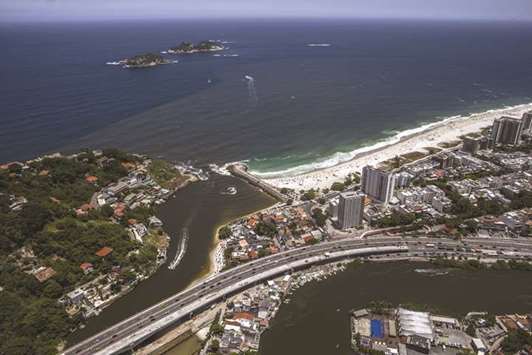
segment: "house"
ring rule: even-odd
[[[151,216],[148,220],[149,226],[152,227],[161,227],[163,226],[163,222],[158,218],[155,216]]]
[[[148,231],[145,225],[141,223],[134,223],[129,229],[129,233],[131,238],[141,243],[143,242],[143,237],[147,235]]]
[[[83,270],[84,274],[87,274],[93,271],[94,269],[93,264],[86,262],[85,262],[80,265],[80,268]]]
[[[119,218],[123,217],[125,209],[126,209],[126,205],[123,203],[117,203],[116,207],[114,209],[114,216],[118,218]]]
[[[96,252],[95,254],[100,257],[104,257],[110,254],[113,250],[112,248],[105,246]]]
[[[85,177],[85,181],[88,183],[95,184],[98,180],[99,179],[95,176],[91,175]]]
[[[41,283],[42,283],[54,276],[56,274],[55,270],[50,267],[40,267],[40,268],[36,270],[34,274],[33,274],[37,280]]]
[[[82,289],[78,288],[66,294],[66,296],[70,304],[77,305],[78,305],[82,302],[85,297],[85,293]]]
[[[76,215],[79,216],[87,215],[90,210],[95,208],[90,204],[84,204],[79,207],[81,208],[76,209]]]

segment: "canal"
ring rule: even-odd
[[[157,210],[157,214],[164,224],[165,231],[170,235],[172,239],[168,252],[168,263],[174,258],[182,233],[183,228],[187,228],[189,236],[186,253],[180,263],[175,270],[169,270],[166,263],[153,275],[148,279],[140,283],[134,290],[118,300],[96,317],[89,319],[85,328],[77,331],[68,338],[70,344],[83,340],[126,318],[186,288],[190,283],[207,274],[210,267],[209,252],[214,246],[214,235],[217,228],[221,225],[233,219],[267,207],[275,203],[274,199],[262,193],[254,187],[236,178],[213,174],[208,181],[193,183],[179,191]],[[237,188],[238,193],[234,195],[221,194],[229,185]]]
[[[428,263],[420,263],[393,262],[364,264],[347,270],[320,282],[312,282],[297,290],[291,299],[290,303],[282,305],[270,328],[261,337],[260,355],[284,355],[303,354],[307,355],[340,354],[352,354],[349,344],[349,310],[367,306],[372,301],[385,301],[394,304],[412,304],[427,305],[439,312],[459,317],[470,311],[486,311],[494,313],[527,312],[532,311],[532,273],[517,271],[475,271],[455,270],[446,275],[434,276],[416,272],[415,269],[430,268]]]

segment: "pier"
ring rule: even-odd
[[[287,197],[274,187],[263,180],[259,178],[254,176],[247,172],[247,167],[242,164],[232,164],[227,169],[235,176],[241,178],[253,185],[258,187],[268,194],[277,199],[283,202],[287,202]]]

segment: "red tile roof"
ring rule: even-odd
[[[252,313],[248,312],[238,312],[233,315],[233,319],[242,319],[253,320],[255,317]]]
[[[97,256],[104,257],[110,254],[113,250],[112,248],[106,246],[97,251],[96,254]]]
[[[98,181],[98,178],[96,176],[90,175],[85,177],[85,181],[89,183],[94,183]]]
[[[91,263],[85,262],[80,265],[80,268],[85,271],[93,268],[93,265]]]
[[[35,273],[34,275],[37,279],[41,283],[47,280],[52,277],[56,274],[55,270],[49,267],[47,267]]]

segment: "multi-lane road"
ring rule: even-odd
[[[281,274],[316,264],[344,258],[388,254],[422,255],[443,253],[468,256],[487,254],[486,256],[509,259],[532,258],[532,240],[526,239],[466,239],[462,241],[443,239],[387,237],[371,239],[343,239],[290,250],[252,261],[206,279],[179,293],[151,307],[140,312],[80,343],[66,350],[63,354],[115,354],[130,349],[144,340],[157,333],[188,318],[193,314],[219,301],[229,295]]]

